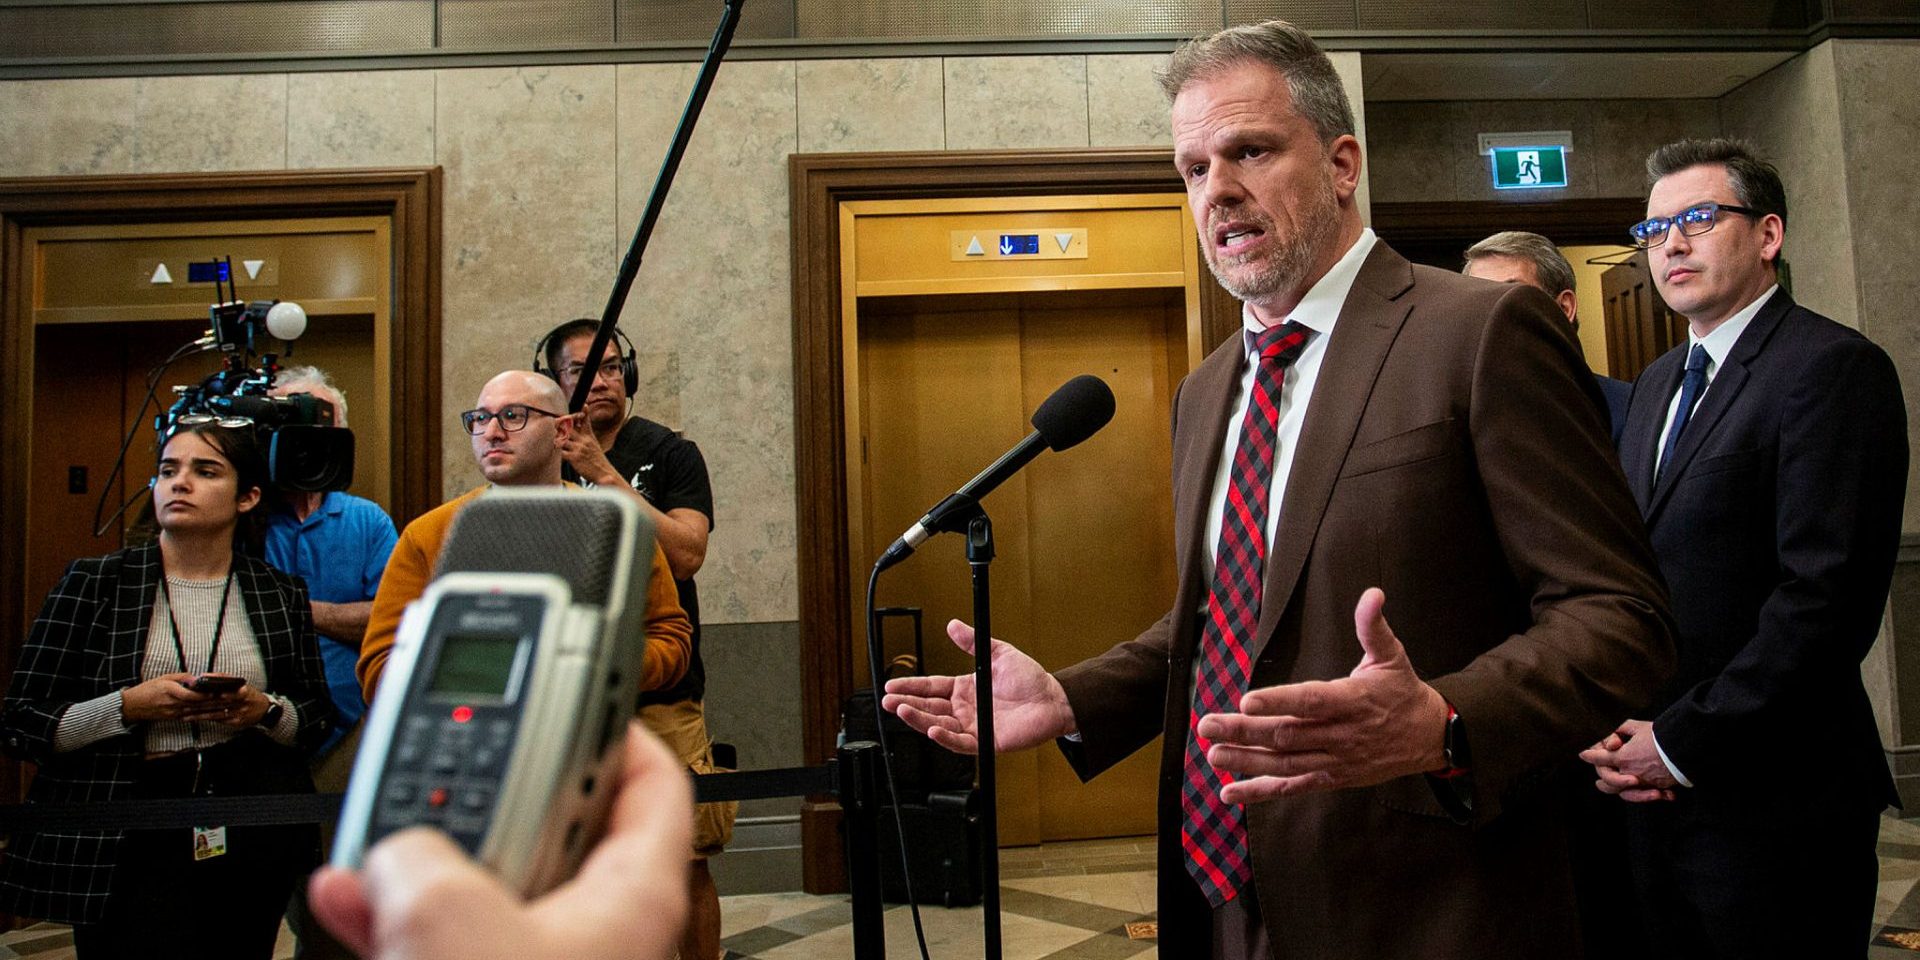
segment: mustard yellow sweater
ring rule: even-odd
[[[491,488],[485,484],[421,516],[405,527],[390,557],[373,603],[356,670],[366,701],[372,703],[406,605],[421,596],[429,582],[454,518],[463,507]],[[673,685],[685,675],[691,659],[691,623],[679,602],[676,587],[662,551],[654,545],[645,619],[646,644],[641,690],[657,690]]]

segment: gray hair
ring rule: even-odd
[[[1531,264],[1539,286],[1550,296],[1556,296],[1563,291],[1575,289],[1575,275],[1573,267],[1555,245],[1547,238],[1536,233],[1521,231],[1504,231],[1488,237],[1474,244],[1465,251],[1464,258],[1468,264],[1479,258],[1494,256],[1510,257]]]
[[[1189,84],[1212,76],[1227,68],[1249,62],[1266,64],[1278,70],[1286,79],[1294,108],[1312,124],[1324,145],[1339,137],[1356,133],[1352,110],[1344,87],[1330,59],[1308,33],[1287,21],[1271,20],[1263,23],[1237,26],[1183,43],[1173,52],[1166,67],[1155,75],[1163,92],[1170,102]]]
[[[288,391],[314,393],[316,389],[327,391],[335,408],[335,426],[347,427],[348,415],[347,399],[343,391],[336,386],[325,371],[310,365],[299,365],[283,368],[275,379],[275,389],[286,390],[291,387],[302,387],[307,389]]]

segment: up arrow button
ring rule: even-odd
[[[967,256],[984,256],[984,250],[977,236],[974,235],[965,251]]]

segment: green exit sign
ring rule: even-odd
[[[1568,183],[1566,170],[1564,146],[1492,147],[1493,180],[1495,189],[1529,189],[1566,187]]]

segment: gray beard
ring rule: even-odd
[[[1299,288],[1315,265],[1321,252],[1338,237],[1340,227],[1338,202],[1329,181],[1322,185],[1310,207],[1304,211],[1301,231],[1249,274],[1243,270],[1230,277],[1224,266],[1240,265],[1240,258],[1228,258],[1223,265],[1209,244],[1202,247],[1208,267],[1222,287],[1242,302],[1257,302]],[[1271,231],[1272,223],[1259,225]]]

